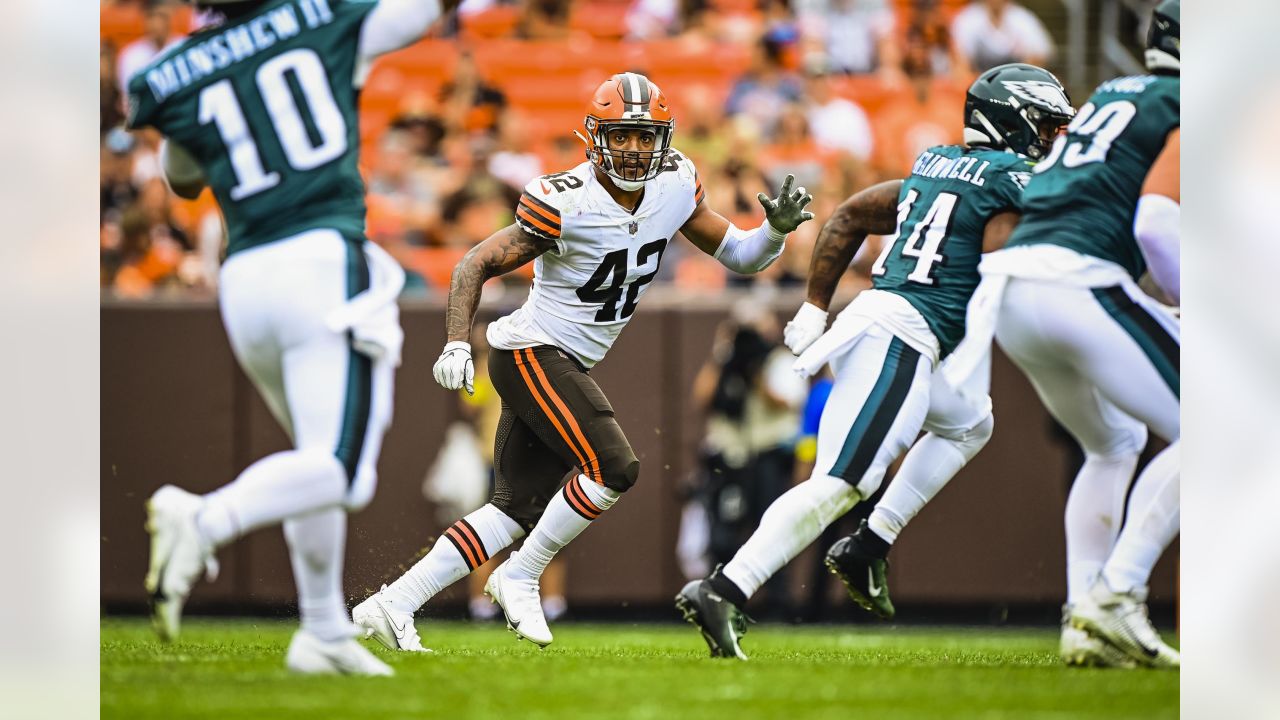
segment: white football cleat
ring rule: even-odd
[[[1118,668],[1131,669],[1136,667],[1137,663],[1120,649],[1101,639],[1093,636],[1082,630],[1071,626],[1068,621],[1062,627],[1060,642],[1060,657],[1066,665],[1076,667]]]
[[[331,674],[377,676],[394,676],[392,668],[377,658],[353,638],[325,642],[306,630],[298,630],[293,636],[286,655],[286,666],[290,671],[305,674]]]
[[[211,548],[196,526],[195,518],[202,504],[201,497],[167,484],[155,492],[147,502],[147,530],[151,535],[149,568],[144,585],[151,597],[153,625],[162,640],[173,640],[179,635],[182,610],[196,580],[203,574],[210,581],[216,580],[218,565]]]
[[[1145,590],[1135,590],[1125,593],[1114,593],[1100,577],[1085,595],[1072,607],[1070,620],[1073,626],[1113,645],[1142,665],[1157,668],[1180,668],[1180,655],[1178,651],[1164,643],[1148,619]]]
[[[537,581],[511,578],[506,575],[506,566],[516,554],[513,554],[490,574],[483,592],[502,608],[508,627],[519,637],[529,640],[541,647],[549,645],[554,640],[544,617],[539,594],[539,585]]]
[[[396,601],[386,592],[387,588],[384,584],[380,590],[356,606],[352,612],[352,620],[361,629],[363,638],[373,638],[389,649],[416,652],[432,652],[421,644],[420,637],[414,626],[413,613],[396,607]]]

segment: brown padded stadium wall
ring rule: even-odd
[[[200,493],[224,484],[256,458],[285,447],[285,438],[233,360],[213,302],[135,303],[107,301],[101,309],[101,599],[104,607],[142,607],[147,548],[142,502],[159,486],[170,481]],[[993,374],[996,433],[988,446],[915,521],[894,550],[894,598],[899,604],[1046,604],[1059,602],[1065,593],[1062,517],[1069,471],[1067,446],[1052,437],[1052,423],[1024,378],[997,352]],[[610,399],[643,465],[638,486],[565,553],[569,561],[568,600],[579,607],[653,606],[667,603],[683,582],[674,555],[680,508],[677,486],[693,469],[702,423],[688,401],[695,374],[708,355],[716,326],[728,314],[726,299],[689,301],[657,291],[651,293],[608,357],[592,372]],[[356,599],[394,577],[445,528],[421,493],[423,480],[438,451],[444,428],[459,416],[458,402],[432,381],[431,369],[444,336],[442,301],[410,301],[402,307],[406,339],[404,363],[398,374],[394,423],[383,447],[378,493],[369,507],[351,519],[346,562],[347,594]],[[259,531],[221,552],[221,577],[195,593],[190,608],[285,607],[295,598],[284,539],[277,528]],[[1173,601],[1172,553],[1167,553],[1153,581],[1153,602]],[[798,591],[813,562],[812,549],[798,559],[791,583]],[[439,601],[461,603],[465,594],[461,582]],[[502,306],[485,304],[480,320],[491,319]],[[798,303],[778,303],[780,318]]]

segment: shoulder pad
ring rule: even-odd
[[[705,195],[697,170],[692,160],[686,155],[674,148],[671,148],[664,164],[662,173],[672,172],[678,182],[688,188],[689,192],[693,195],[695,206],[701,203]]]

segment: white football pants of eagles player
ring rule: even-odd
[[[354,636],[341,586],[347,512],[364,507],[373,496],[380,445],[392,414],[393,379],[402,340],[395,299],[403,285],[403,270],[373,243],[356,244],[332,229],[312,231],[235,254],[221,268],[220,302],[223,321],[237,360],[289,437],[294,448],[259,459],[227,485],[201,498],[167,485],[152,498],[153,516],[182,528],[167,534],[192,547],[156,553],[148,585],[157,595],[157,617],[163,636],[176,635],[182,604],[199,572],[179,563],[217,572],[211,555],[218,548],[255,529],[283,522],[299,594],[302,628],[323,642]]]
[[[1115,592],[1144,591],[1153,566],[1179,529],[1179,373],[1180,333],[1178,319],[1129,281],[1106,287],[1084,287],[1050,281],[1008,277],[996,322],[996,340],[1028,377],[1047,408],[1081,445],[1087,458],[1069,494],[1066,517],[1068,552],[1068,605],[1078,602],[1101,573]],[[1128,488],[1147,437],[1146,428],[1172,444],[1153,460],[1134,484],[1123,534],[1121,520]]]
[[[865,330],[850,349],[829,359],[836,378],[819,424],[817,455],[812,477],[781,496],[767,510],[758,529],[722,571],[748,598],[770,577],[818,537],[825,528],[879,488],[890,464],[910,449],[894,482],[875,511],[891,530],[889,540],[988,442],[993,426],[985,373],[973,373],[972,386],[959,391],[944,381],[929,358],[876,322]],[[912,482],[902,483],[903,476],[911,476]],[[928,433],[916,442],[922,428]]]

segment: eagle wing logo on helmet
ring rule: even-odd
[[[1011,81],[1013,80],[1003,81],[1004,87],[1014,96],[1041,106],[1046,106],[1067,115],[1073,114],[1074,110],[1060,87],[1052,83],[1040,81],[1027,80]]]

